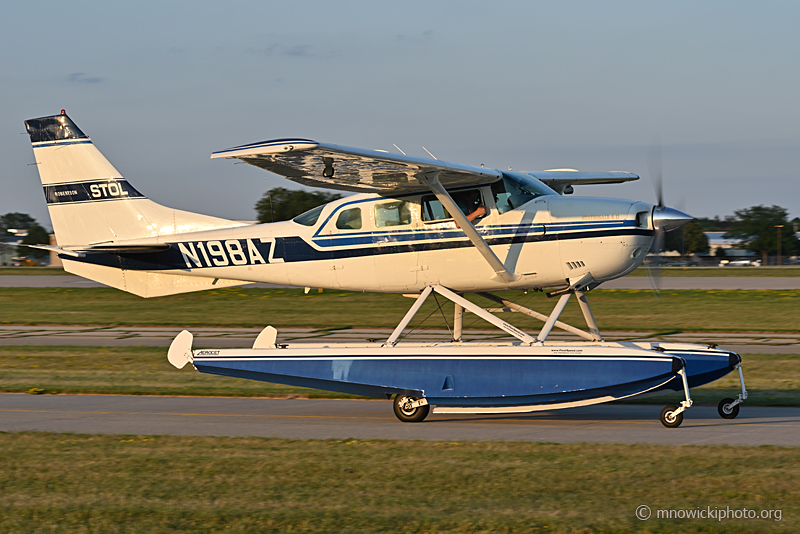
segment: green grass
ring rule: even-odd
[[[294,326],[336,328],[363,327],[389,328],[396,325],[414,301],[400,295],[331,291],[304,293],[302,289],[222,289],[146,300],[114,289],[100,288],[0,288],[0,324],[48,324],[122,326],[151,325],[189,327],[196,326]],[[663,291],[658,301],[649,290],[605,290],[592,292],[588,297],[601,331],[780,332],[800,332],[800,290],[772,291]],[[546,313],[555,305],[555,299],[548,299],[541,293],[507,292],[508,298]],[[426,327],[445,328],[432,297],[412,324],[433,313]],[[505,314],[503,318],[525,329],[538,330],[542,324],[521,314]],[[584,322],[577,303],[570,302],[561,318],[565,322],[580,325]],[[489,328],[488,323],[467,314],[465,328]],[[467,297],[490,307],[498,306],[468,293]],[[447,320],[452,324],[452,303],[445,306]]]
[[[305,396],[311,398],[362,398],[345,394],[200,373],[188,365],[179,371],[166,361],[166,348],[146,347],[0,346],[0,392],[27,392],[35,394],[89,394],[165,395],[263,397]]]
[[[0,348],[0,392],[129,394],[136,395],[247,396],[306,396],[312,398],[358,398],[343,394],[200,373],[187,366],[179,371],[166,362],[166,349],[155,347],[6,346]],[[749,394],[746,405],[775,406],[800,406],[800,355],[782,354],[744,354],[744,371]],[[739,390],[738,375],[732,373],[709,385],[691,390],[693,398],[697,404],[715,405],[724,397],[735,397]],[[682,397],[676,393],[663,396],[631,400],[630,402],[663,404]]]
[[[666,277],[796,277],[800,276],[800,267],[773,267],[665,267],[660,268],[660,275]],[[641,267],[627,276],[648,276],[647,268]]]
[[[800,502],[800,449],[771,447],[679,447],[576,444],[368,441],[346,440],[301,441],[280,439],[15,433],[0,435],[0,531],[19,533],[57,532],[150,533],[193,532],[396,532],[735,533],[796,531]],[[657,509],[694,509],[699,508],[781,510],[781,520],[657,520]],[[634,511],[642,503],[651,507],[654,516],[645,522],[635,518]]]
[[[59,267],[0,267],[0,276],[17,275],[71,275],[71,273],[66,272],[63,268]]]

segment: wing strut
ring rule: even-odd
[[[484,239],[479,234],[473,225],[466,217],[440,182],[438,176],[438,171],[435,172],[417,175],[418,179],[427,185],[437,198],[452,216],[478,251],[489,264],[499,278],[506,282],[510,282],[520,279],[519,275],[508,269],[506,267],[491,249]]]

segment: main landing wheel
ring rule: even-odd
[[[411,407],[411,403],[418,399],[404,395],[397,395],[393,403],[394,412],[398,419],[403,422],[422,422],[427,416],[430,409],[430,405]]]
[[[737,417],[739,413],[739,404],[733,405],[734,399],[730,398],[726,398],[719,402],[718,408],[718,412],[721,417],[725,419],[733,419]]]
[[[660,416],[660,420],[663,425],[668,428],[675,428],[681,425],[683,418],[683,413],[674,414],[678,407],[678,406],[671,405],[664,408],[661,412]]]

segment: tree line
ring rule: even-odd
[[[49,244],[49,235],[46,229],[40,225],[35,219],[24,213],[13,212],[0,216],[0,235],[5,236],[9,236],[14,235],[8,230],[23,230],[27,231],[27,235],[22,239],[21,244],[28,245]],[[43,250],[19,246],[16,251],[19,256],[26,256],[38,259],[42,259],[48,256],[50,252]]]

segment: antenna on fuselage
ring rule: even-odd
[[[438,161],[438,157],[437,159],[428,149],[423,146],[422,148],[430,155],[433,159]]]
[[[393,145],[401,154],[406,155],[406,153],[395,144],[393,142]]]

